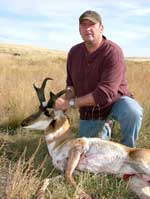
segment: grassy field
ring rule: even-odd
[[[53,168],[50,157],[48,155],[43,134],[35,132],[29,132],[25,131],[20,128],[20,122],[27,116],[35,111],[39,106],[37,98],[32,86],[35,82],[38,86],[45,77],[51,77],[55,80],[48,82],[46,89],[47,99],[49,95],[50,90],[57,92],[65,87],[65,83],[66,73],[65,68],[67,55],[63,52],[53,51],[27,46],[23,46],[0,44],[0,100],[1,104],[0,109],[0,198],[15,199],[31,199],[35,198],[36,192],[42,180],[46,177],[51,177],[51,182],[46,192],[46,198],[55,199],[77,199],[78,197],[75,191],[67,183],[59,171]],[[146,59],[147,60],[126,59],[127,69],[127,76],[130,88],[135,97],[144,108],[144,117],[141,131],[137,147],[143,147],[150,148],[150,124],[149,120],[150,116],[150,77],[150,60]],[[90,194],[96,199],[112,199],[116,198],[121,199],[136,199],[136,196],[128,189],[128,185],[121,179],[118,179],[112,176],[102,176],[92,175],[88,173],[82,173],[76,177],[79,187],[83,187]],[[72,130],[76,135],[78,131],[78,116],[77,112],[70,112],[69,114]],[[113,139],[119,142],[119,126],[116,126]]]

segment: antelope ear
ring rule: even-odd
[[[56,120],[57,119],[54,119],[50,122],[49,126],[50,128],[50,126],[54,128],[55,128]]]

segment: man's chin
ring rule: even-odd
[[[94,39],[89,39],[91,40],[84,40],[84,42],[88,45],[92,45],[94,43]]]
[[[89,36],[84,39],[87,41],[93,41],[95,39],[91,36]]]

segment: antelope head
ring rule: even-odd
[[[45,130],[54,119],[56,116],[57,118],[59,114],[63,114],[61,113],[63,112],[59,111],[58,110],[56,115],[54,108],[55,100],[59,97],[65,93],[65,90],[63,90],[55,94],[52,92],[50,92],[50,97],[48,101],[46,101],[44,90],[46,85],[46,83],[48,80],[52,80],[52,78],[45,78],[40,88],[36,87],[36,86],[34,83],[33,86],[34,88],[38,97],[40,104],[38,111],[34,113],[26,118],[21,122],[21,126],[24,128],[34,130]]]

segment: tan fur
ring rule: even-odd
[[[130,158],[132,158],[134,160],[140,160],[144,161],[149,162],[150,165],[150,157],[149,150],[147,149],[137,149],[139,148],[132,150],[131,151],[129,154]]]

